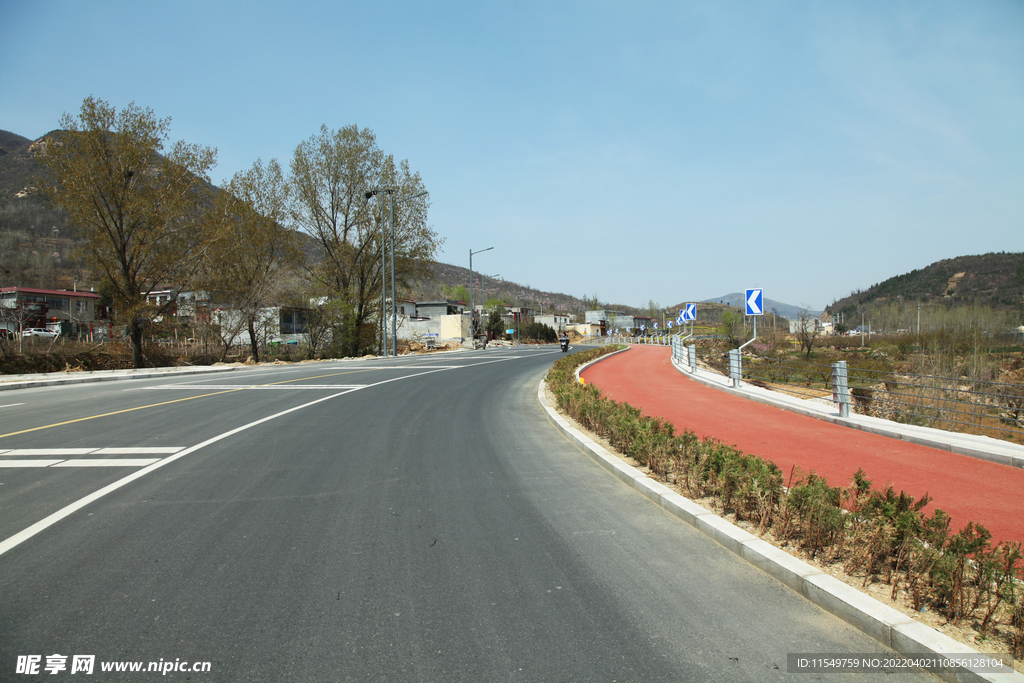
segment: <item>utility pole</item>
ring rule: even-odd
[[[396,188],[375,188],[364,193],[367,201],[375,195],[381,193],[389,195],[390,201],[389,221],[390,225],[390,279],[392,304],[391,308],[392,326],[392,347],[393,355],[397,357],[397,331],[396,298],[394,267],[395,233],[394,208],[396,204],[428,194],[427,190],[395,200]],[[382,228],[382,335],[384,351],[383,355],[388,356],[387,335],[387,308],[386,304],[387,278],[387,268],[386,247],[387,237]]]

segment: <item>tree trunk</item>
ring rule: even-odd
[[[133,367],[137,369],[144,367],[144,360],[142,352],[142,343],[143,331],[138,319],[136,318],[129,323],[129,333],[132,349],[133,363]]]
[[[250,336],[252,357],[254,362],[259,362],[259,353],[258,346],[259,346],[256,334],[254,322],[254,318],[250,317],[248,321],[248,331]]]

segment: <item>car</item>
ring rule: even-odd
[[[22,331],[22,337],[37,337],[51,339],[57,337],[60,333],[44,328],[27,328]]]

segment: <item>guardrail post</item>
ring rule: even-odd
[[[845,418],[849,418],[850,408],[850,395],[848,383],[848,378],[847,361],[838,361],[832,364],[833,396],[833,401],[839,404],[840,417]]]
[[[742,366],[741,353],[739,349],[733,349],[729,351],[729,375],[732,381],[732,385],[734,388],[739,387],[742,379]]]
[[[688,362],[691,372],[692,373],[696,371],[696,345],[689,345],[687,348]]]

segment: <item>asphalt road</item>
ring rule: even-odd
[[[0,681],[79,680],[84,674],[71,672],[75,656],[94,655],[92,680],[291,681],[739,681],[830,680],[827,676],[786,673],[788,653],[878,653],[883,648],[667,514],[600,469],[555,430],[536,401],[537,383],[559,354],[556,347],[443,354],[425,357],[270,367],[207,376],[125,381],[6,392],[0,407],[0,538]],[[835,675],[831,680],[928,680],[924,674]],[[102,664],[142,662],[140,673],[104,673]],[[51,675],[45,668],[50,655],[62,655],[65,669]],[[17,673],[33,664],[27,656],[38,656],[39,674]],[[209,662],[209,671],[176,671],[197,663]],[[144,671],[151,661],[168,673]]]

